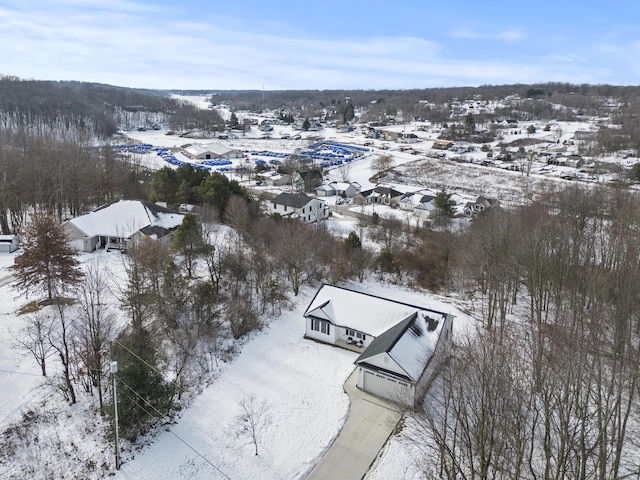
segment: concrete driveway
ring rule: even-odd
[[[401,408],[396,405],[363,392],[356,387],[357,379],[357,368],[349,377],[345,383],[344,388],[350,398],[350,407],[348,417],[339,435],[326,453],[310,473],[306,476],[304,480],[359,480],[363,478],[397,425],[403,414]]]

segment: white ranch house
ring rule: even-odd
[[[137,200],[121,200],[104,205],[89,213],[64,222],[63,227],[70,241],[71,246],[80,251],[90,252],[100,248],[121,250],[125,251],[132,245],[146,237],[166,241],[171,233],[182,223],[185,215],[148,202]]]
[[[345,288],[328,285],[322,285],[304,313],[306,322],[305,337],[362,353],[355,361],[358,371],[358,388],[375,395],[404,405],[413,407],[419,404],[435,376],[437,364],[447,354],[452,338],[452,315],[430,309],[424,306],[413,305]]]
[[[327,184],[322,185],[316,189],[316,194],[319,196],[330,196],[339,195],[344,197],[351,198],[361,191],[361,185],[356,182],[332,182]]]
[[[305,223],[311,223],[328,218],[330,213],[329,206],[323,201],[310,197],[303,193],[285,193],[280,194],[271,200],[270,207],[272,214],[278,214],[283,217],[300,219]]]

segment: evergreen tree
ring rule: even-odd
[[[354,109],[353,103],[349,102],[344,104],[342,113],[343,117],[343,123],[347,123],[354,119],[355,116]]]
[[[361,240],[357,234],[356,232],[352,231],[344,241],[345,246],[350,249],[358,249],[362,248],[362,244]]]
[[[223,174],[218,172],[214,172],[206,177],[198,192],[203,196],[205,203],[216,208],[222,218],[224,215],[230,196],[237,195],[245,198],[249,198],[243,187],[235,180],[230,180]]]
[[[145,433],[152,422],[170,414],[172,410],[172,403],[171,386],[164,378],[158,368],[157,350],[150,332],[146,329],[139,328],[120,338],[116,345],[115,353],[118,364],[117,380],[118,390],[118,411],[120,430],[123,437],[131,441],[135,440],[138,435]]]
[[[192,277],[193,269],[195,260],[203,251],[203,244],[202,229],[201,225],[193,214],[187,214],[184,218],[181,225],[175,230],[173,237],[173,245],[175,249],[182,257],[184,266],[188,277]]]
[[[232,112],[230,118],[229,123],[229,127],[233,129],[237,129],[239,126],[239,121],[237,116],[235,112]]]
[[[455,212],[455,201],[451,197],[452,194],[448,193],[444,190],[439,191],[434,198],[434,205],[436,208],[436,213],[438,217],[445,218],[450,218],[454,216]]]
[[[176,194],[180,185],[180,182],[176,170],[166,167],[164,167],[156,172],[152,181],[152,189],[154,200],[168,202],[166,203],[173,206],[176,202]]]
[[[79,283],[83,276],[76,256],[77,252],[69,245],[67,236],[62,226],[55,217],[47,215],[35,215],[26,230],[25,242],[23,246],[24,253],[16,258],[15,263],[12,268],[17,281],[14,287],[28,294],[46,294],[48,300],[52,300],[54,296],[62,294],[65,287]]]

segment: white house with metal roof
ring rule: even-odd
[[[324,284],[318,291],[304,314],[306,321],[306,337],[315,340],[361,352],[355,363],[358,369],[358,388],[373,394],[409,406],[415,406],[420,402],[434,377],[440,360],[448,351],[452,336],[453,316],[424,306],[409,304],[349,289]]]
[[[104,205],[89,213],[66,221],[63,226],[72,246],[79,251],[90,252],[100,248],[126,250],[130,245],[145,237],[156,239],[167,238],[182,222],[185,215],[145,201],[124,199]]]

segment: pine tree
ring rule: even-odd
[[[18,290],[22,290],[25,294],[46,294],[48,301],[62,294],[65,287],[79,283],[83,276],[76,256],[77,254],[69,244],[66,234],[62,226],[55,217],[47,215],[36,215],[27,228],[25,242],[23,246],[24,253],[17,257],[12,269],[17,280],[15,286]]]
[[[175,249],[182,257],[184,266],[188,277],[192,276],[194,264],[197,257],[203,253],[203,242],[202,229],[201,225],[193,214],[186,214],[181,224],[174,233],[173,240],[173,245]]]
[[[232,112],[230,118],[229,123],[229,127],[233,129],[235,129],[239,127],[239,121],[237,116],[235,112]]]
[[[451,194],[446,192],[447,191],[442,190],[435,195],[434,201],[434,205],[436,209],[437,216],[445,218],[450,218],[454,216],[455,212],[455,201],[451,198]]]
[[[146,329],[140,328],[123,337],[117,342],[115,351],[118,364],[117,380],[118,384],[118,412],[120,428],[122,436],[132,441],[136,439],[138,435],[145,433],[152,422],[170,414],[172,410],[172,389],[158,369],[157,350],[150,332]]]
[[[344,241],[344,243],[347,248],[354,249],[358,249],[362,248],[362,244],[361,240],[357,234],[356,232],[352,231]]]

